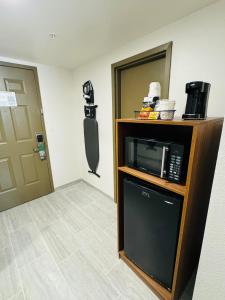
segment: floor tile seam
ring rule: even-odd
[[[103,276],[107,276],[119,263],[119,258],[118,261],[113,265],[114,266],[109,269],[111,270],[106,273],[104,272],[106,271],[101,271],[101,275]],[[84,246],[80,248],[80,251],[86,258],[85,251],[87,247]],[[99,272],[99,269],[96,268],[94,264],[93,265],[89,259],[87,259],[91,265],[95,270],[97,272]]]
[[[14,230],[13,231],[9,231],[9,234],[12,235],[17,233],[17,232],[22,230],[22,229],[27,227],[27,225],[34,224],[33,220],[28,221],[30,222],[25,223],[22,225],[18,227]]]
[[[47,252],[48,252],[50,253],[52,258],[54,259],[54,257],[51,252],[50,249],[47,244],[42,233],[42,232],[36,223],[34,219],[33,221],[34,221],[33,223],[36,229],[40,236],[43,243],[45,244]],[[44,255],[46,254],[44,254],[36,258],[35,259],[35,260],[39,258]],[[52,224],[47,224],[50,225]]]
[[[60,220],[60,217],[63,221],[65,225],[66,224],[67,225],[63,217],[65,215],[60,213],[54,208],[54,207],[49,199],[47,199],[48,202],[51,207],[54,211]],[[64,195],[62,196],[65,196],[67,200],[70,200],[68,201],[72,204],[73,208],[77,208],[77,206],[75,206],[69,198],[70,197],[68,197]],[[69,229],[68,225],[67,228]]]
[[[105,230],[107,229],[105,229],[103,230],[106,235],[111,238],[112,238],[112,236]],[[113,237],[115,239],[117,240],[117,237]],[[106,228],[110,228],[108,226]],[[111,228],[112,228],[112,227],[111,226]],[[117,231],[117,228],[116,229]]]
[[[112,270],[113,272],[113,270],[119,263],[119,259],[118,257],[118,261],[114,264],[113,265],[110,269],[109,267],[109,271],[105,272],[104,273],[104,274],[107,278],[108,276],[111,272]]]
[[[57,211],[53,210],[55,211],[58,217],[57,221],[58,220],[61,220],[66,227],[69,232],[75,237],[75,235],[83,230],[84,230],[88,227],[86,227],[82,229],[77,231],[76,233],[71,230],[69,226],[65,220],[62,215],[60,215]],[[43,238],[44,240],[44,237],[42,233],[42,231],[37,225],[36,219],[35,216],[34,217],[32,210],[30,213],[31,215],[32,220],[33,218],[33,224],[34,222],[38,229],[40,231]],[[48,224],[49,226],[53,225],[56,220],[53,221]],[[82,248],[79,244],[78,246],[78,250],[80,250]],[[58,234],[57,236],[61,241],[61,239]],[[50,205],[54,209],[54,208],[51,204],[51,202]],[[47,202],[48,200],[50,203],[50,201],[47,198]],[[94,223],[90,224],[90,227],[92,224]],[[78,209],[81,211],[83,210]],[[87,219],[91,220],[90,218]],[[77,208],[77,207],[78,206],[74,207]],[[72,251],[75,252],[77,251]],[[72,252],[71,255],[73,254]]]
[[[52,252],[48,246],[48,245],[45,240],[44,237],[41,232],[36,223],[35,225],[41,236],[42,240],[46,247],[55,265],[57,270],[61,276],[64,280],[66,284],[66,285],[69,289],[70,292],[75,296],[66,278],[62,272]],[[40,258],[40,257],[46,255],[44,254],[39,257],[37,258],[36,259]]]
[[[75,232],[72,230],[71,229],[68,223],[65,219],[63,215],[61,215],[58,220],[61,220],[67,229],[70,233],[71,235],[75,237],[76,235],[77,234],[86,229],[87,227],[81,229],[76,232]],[[54,224],[53,223],[51,224],[50,225],[50,226]]]
[[[77,208],[87,217],[89,218],[92,223],[93,224],[99,228],[106,236],[107,237],[111,238],[111,236],[103,229],[89,217],[89,215],[85,213],[84,209],[83,211],[83,206],[82,208],[77,205],[76,204],[76,208]],[[93,201],[94,202],[98,201],[96,199],[92,199]],[[89,203],[87,206],[90,205]],[[98,189],[95,190],[98,191]],[[83,192],[82,192],[83,194],[85,193]],[[104,193],[103,195],[105,196]],[[93,188],[95,188],[94,186]]]
[[[76,191],[82,194],[83,194],[83,196],[87,197],[87,198],[92,200],[93,203],[94,199],[93,198],[89,198],[91,197],[84,192],[77,189],[76,190]],[[70,198],[67,194],[66,196],[66,191],[65,194],[63,196],[67,198],[67,200],[68,200],[74,205],[72,206],[77,206],[77,203],[76,205],[72,199],[70,199]],[[89,203],[89,204],[83,206],[87,206],[91,204]]]
[[[75,233],[76,232],[72,232],[73,236],[77,239],[77,238],[76,236],[83,232],[84,232],[86,231],[84,230],[91,229],[94,227],[92,226],[93,224],[94,223],[90,224],[90,226],[88,226],[80,230]],[[85,245],[79,245],[79,249],[80,249],[82,250],[88,246],[91,246],[91,242],[89,242],[88,245],[83,246]],[[67,226],[69,225],[65,222]],[[94,225],[96,226],[95,223]]]
[[[87,247],[85,246],[79,245],[79,248],[71,253],[68,257],[64,258],[63,260],[59,262],[61,264],[65,262],[65,261],[70,259],[72,256],[76,255],[77,252],[80,252],[83,256],[84,254],[85,256],[84,251]],[[99,272],[99,270],[95,268],[95,266],[88,260],[89,263],[96,272]],[[105,273],[103,272],[101,272],[101,275],[105,276]],[[83,230],[85,230],[84,228]],[[90,245],[91,247],[91,244]]]
[[[87,213],[85,213],[85,211],[83,207],[76,206],[76,208],[77,208],[84,214],[85,214],[86,218],[87,216],[89,220],[90,219],[93,224],[94,222],[94,225],[97,225],[90,217]],[[93,204],[94,203],[91,203],[86,206],[84,207],[87,207]],[[98,209],[97,205],[96,208]],[[110,215],[109,217],[111,217]],[[103,212],[104,214],[104,211]]]
[[[115,218],[113,214],[110,213],[112,212],[107,212],[103,209],[99,207],[97,206],[99,205],[96,205],[97,200],[95,200],[94,202],[93,200],[92,206],[94,204],[97,209],[100,209],[103,214],[107,215],[107,217],[112,218],[114,221]]]
[[[61,218],[64,222],[65,223],[66,223],[63,217],[65,217],[63,216],[68,212],[65,212],[65,214],[62,214],[58,212],[54,209],[54,206],[50,203],[51,206],[54,210],[59,218]],[[69,199],[71,204],[73,208],[73,209],[77,209],[78,207],[78,206],[73,204],[71,200],[68,198],[68,201]]]
[[[43,228],[44,230],[44,228],[50,226],[48,225],[52,225],[55,221],[61,219],[59,218],[63,217],[54,210],[55,214],[56,212],[57,218],[52,220],[47,223],[41,223],[45,225]],[[36,225],[40,231],[41,231],[38,226],[37,224],[39,223],[38,219],[32,211],[29,212],[32,219],[32,223]]]
[[[49,204],[52,209],[53,209],[57,216],[57,219],[51,220],[53,221],[45,225],[47,226],[41,230],[38,226],[37,223],[37,218],[35,218],[35,216],[31,210],[30,213],[31,217],[33,220],[33,224],[34,222],[38,230],[41,234],[41,235],[44,240],[44,237],[42,233],[43,230],[49,226],[53,225],[56,221],[62,221],[68,230],[69,231],[70,231],[72,235],[74,233],[72,232],[67,224],[64,219],[62,215],[56,211],[53,205],[52,205],[50,200],[49,200],[46,195],[46,200]],[[57,236],[60,238],[58,234]]]
[[[32,223],[36,228],[39,233],[40,233],[41,237],[42,240],[46,247],[46,248],[54,261],[57,268],[61,275],[64,279],[68,286],[69,286],[69,284],[66,279],[66,278],[62,272],[61,271],[51,251],[46,243],[42,233],[38,226],[36,222],[37,220],[33,214],[33,212],[27,208],[28,213],[31,218],[31,221],[28,223],[24,224],[18,228],[18,230],[9,233],[11,234],[16,233],[16,231],[20,230],[25,226],[28,224]],[[24,287],[21,278],[21,269],[27,266],[27,264],[23,265],[20,269],[17,264],[16,262],[17,267],[17,271],[20,277],[20,287],[22,290],[23,295],[25,298],[24,291]],[[92,220],[88,215],[84,213],[82,209],[78,208],[91,222],[93,224],[103,231],[104,234],[106,234],[99,225],[92,221]],[[45,255],[45,253],[40,256],[30,261],[29,264],[31,264],[35,263],[36,260]],[[58,213],[57,216],[67,225],[66,223]],[[65,259],[68,259],[73,255],[75,255],[76,251],[74,251],[70,256]],[[82,254],[82,247],[79,246],[79,247],[77,251],[80,251]],[[121,295],[117,289],[115,288],[118,294],[118,298]],[[12,245],[11,236],[10,236],[10,240],[11,246],[12,248]],[[13,253],[15,258],[15,253],[13,248]],[[93,265],[91,266],[97,271],[94,267]],[[72,231],[71,234],[75,235]],[[54,223],[55,219],[54,221],[51,223]],[[103,276],[106,274],[102,274]],[[8,225],[7,228],[8,230]]]
[[[122,297],[124,296],[123,293],[121,293],[119,289],[113,281],[110,281],[113,287],[115,288]],[[108,277],[109,275],[110,274],[105,275]],[[131,283],[133,281],[131,278]],[[111,272],[113,270],[112,268]],[[115,265],[114,268],[116,267]],[[110,280],[110,278],[108,279]],[[139,283],[138,284],[139,286]],[[128,289],[127,288],[127,290],[128,290]]]
[[[45,240],[41,231],[37,225],[37,221],[39,221],[35,217],[32,211],[27,207],[26,208],[26,209],[31,219],[32,220],[28,223],[24,224],[18,228],[19,229],[12,232],[10,232],[10,235],[21,229],[28,224],[32,223],[36,228],[39,233],[40,233],[41,237],[42,240],[46,247],[47,252],[48,251],[52,258],[55,263],[56,266],[61,275],[66,281],[66,282],[69,287],[69,284],[60,269],[54,257]],[[79,210],[80,211],[89,219],[91,223],[98,227],[106,236],[106,234],[99,225],[92,221],[92,220],[81,208],[76,206]],[[27,266],[27,264],[26,264],[19,268],[16,262],[17,267],[17,271],[20,277],[20,281],[23,294],[25,297],[24,293],[23,286],[21,278],[21,274],[20,271],[22,268]],[[28,264],[33,264],[36,260],[45,255],[45,253],[40,256],[30,261]],[[64,223],[67,227],[69,231],[69,229],[66,223],[58,213],[54,210],[59,218],[60,219],[62,219]],[[70,256],[65,259],[68,259],[73,255],[75,255],[76,251],[74,251]],[[79,247],[77,251],[80,251],[82,254],[82,247],[79,246]],[[11,247],[12,247],[11,235],[10,237]],[[81,193],[85,195],[83,196],[88,196],[83,192]],[[96,201],[95,199],[91,198],[92,201]],[[48,224],[49,225],[51,225],[55,220],[54,221]],[[13,248],[14,257],[15,257],[15,253]],[[75,235],[72,231],[71,234]],[[8,226],[7,224],[7,228],[8,230]],[[92,267],[94,267],[93,264]],[[48,203],[50,202],[49,200]]]
[[[92,217],[91,219],[89,215],[85,213],[86,212],[81,209],[83,208],[77,207],[77,209],[85,215],[85,217],[89,219],[92,224],[96,226],[101,230],[104,235],[106,235],[103,229],[96,223],[92,220]]]
[[[62,220],[64,224],[65,224],[67,228],[73,235],[73,236],[77,236],[76,235],[90,227],[92,228],[91,225],[93,225],[97,227],[97,228],[101,230],[101,233],[103,233],[106,239],[107,238],[111,238],[111,236],[106,232],[96,223],[90,218],[88,214],[87,215],[83,209],[83,207],[81,208],[78,206],[76,206],[76,210],[77,209],[90,221],[90,225],[86,227],[81,229],[76,232],[71,231],[71,230],[68,224],[63,217],[62,215]]]
[[[19,267],[17,262],[17,258],[15,252],[15,250],[13,244],[11,235],[7,224],[5,224],[6,226],[6,230],[7,230],[10,243],[11,250],[14,258],[15,267],[17,275],[19,278],[19,282],[20,288],[22,292],[24,300],[25,298],[26,300],[25,295],[24,289],[23,285],[22,278]],[[13,297],[17,295],[16,294],[11,297],[12,299]]]
[[[70,229],[65,221],[66,220],[63,220],[62,216],[60,220],[61,221],[62,221],[66,227],[66,228],[74,238],[76,242],[75,234],[76,236],[76,233],[75,233],[71,230]],[[77,245],[77,249],[76,250],[72,250],[70,251],[71,253],[67,256],[69,257],[73,255],[75,253],[81,249],[81,247],[78,243]],[[60,241],[61,243],[62,239],[61,236],[55,232],[56,235]],[[43,233],[40,229],[43,238],[45,241],[45,238]],[[67,259],[67,257],[61,260],[60,260],[59,264],[60,263],[66,259]],[[50,251],[51,251],[49,247],[48,246],[49,250]],[[53,225],[52,223],[50,226]]]
[[[7,217],[10,221],[11,224],[14,224],[11,222],[10,218],[12,218],[12,216],[10,216],[11,213],[17,216],[17,215],[21,214],[21,211],[24,210],[26,214],[27,213],[29,219],[30,215],[30,213],[29,215],[27,204],[32,201],[34,201],[37,199],[33,199],[33,200],[26,202],[25,202],[22,204],[16,206],[5,211],[6,212],[5,217],[7,216]],[[10,228],[8,226],[8,228],[10,232]],[[13,229],[13,225],[11,226]],[[19,213],[17,212],[18,210],[19,212]],[[14,212],[12,211],[15,210]],[[20,216],[19,217],[20,219]]]
[[[76,253],[81,252],[81,249],[80,248],[78,249],[69,255],[65,258],[63,259],[59,262],[58,263],[56,262],[57,265],[61,265],[65,263],[66,263],[66,261],[71,259],[72,257],[76,255]],[[59,266],[58,266],[59,268],[61,267]]]
[[[85,207],[91,204],[95,204],[97,201],[97,199],[96,198],[92,198],[92,196],[88,194],[85,194],[87,193],[80,190],[75,188],[76,190],[77,191],[87,197],[92,200],[91,203],[90,203],[86,205],[83,206]],[[80,206],[72,201],[68,195],[64,194],[65,197],[71,202],[73,206],[78,207]],[[106,195],[94,187],[92,188],[96,190],[95,191],[102,193],[103,196],[106,197],[107,197]],[[108,213],[103,210],[104,214],[105,213],[111,217],[115,218],[114,217],[113,215],[110,214],[112,213]],[[96,204],[95,206],[98,208],[98,207]],[[63,193],[63,189],[61,192]],[[108,200],[110,201],[110,197]],[[86,183],[85,180],[84,182]]]
[[[121,297],[123,297],[123,295],[120,291],[118,287],[112,282],[114,281],[111,281],[109,277],[109,273],[106,275],[105,276],[112,286],[117,292],[118,294],[118,298]],[[116,266],[116,265],[109,271],[111,272]]]
[[[118,296],[122,296],[122,295],[118,289],[116,288],[115,287],[111,282],[109,278],[107,278],[107,277],[103,271],[101,271],[95,267],[93,263],[91,261],[87,260],[85,255],[82,250],[83,249],[79,249],[77,252],[79,251],[82,255],[83,256],[84,256],[86,263],[91,266],[91,267],[94,271],[95,272],[99,274],[100,272],[100,279],[102,276],[103,280],[105,277],[109,282],[111,286],[118,294]],[[64,261],[71,259],[72,255],[73,256],[77,253],[73,253],[70,257],[67,257]],[[99,290],[100,290],[100,288],[96,289]]]
[[[101,209],[101,211],[111,218],[115,220],[116,220],[116,216],[115,218],[114,213],[111,212],[113,211],[107,211],[107,210],[103,208],[98,206],[99,205],[95,205],[97,204],[97,200],[94,200],[92,204],[94,204],[96,207]]]

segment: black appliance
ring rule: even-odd
[[[124,252],[127,257],[144,272],[169,289],[172,289],[172,284],[177,247],[181,213],[183,198],[173,193],[168,193],[162,190],[153,188],[152,186],[141,183],[138,181],[125,178],[123,183],[124,187]]]
[[[154,139],[139,138],[133,137],[125,137],[125,149],[126,147],[125,161],[126,165],[139,170],[174,182],[181,183],[185,182],[186,176],[187,159],[184,156],[184,145],[176,143],[170,142],[165,142]]]
[[[207,117],[207,113],[208,99],[210,88],[211,85],[209,83],[198,81],[194,81],[196,82],[191,82],[186,84],[187,101],[186,105],[185,114],[183,114],[182,118],[185,119],[204,119]]]

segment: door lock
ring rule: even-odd
[[[35,148],[32,150],[36,153],[39,153],[40,160],[45,160],[47,156],[46,152],[46,148],[45,146],[43,134],[39,133],[36,133],[36,136],[37,148]]]

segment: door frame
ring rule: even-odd
[[[169,95],[170,71],[171,67],[172,47],[173,43],[172,41],[167,43],[146,51],[130,57],[115,63],[111,65],[112,77],[112,89],[113,111],[113,119],[121,118],[121,97],[120,93],[121,89],[121,72],[124,70],[157,60],[161,58],[165,58],[165,67],[164,80],[165,82],[163,87],[163,91],[166,97],[170,96]]]
[[[48,142],[45,124],[43,110],[41,95],[40,91],[40,87],[39,83],[37,67],[33,66],[19,64],[1,61],[0,62],[0,66],[11,67],[29,70],[32,70],[34,73],[35,83],[37,91],[37,94],[38,104],[40,108],[41,114],[41,122],[45,139],[46,148],[47,156],[47,164],[49,177],[50,183],[51,192],[54,192],[54,188],[52,172],[51,164],[50,159],[49,151]]]
[[[114,168],[114,197],[115,203],[117,200],[117,173],[115,169],[117,164],[116,163],[116,119],[121,118],[121,73],[123,70],[138,66],[147,63],[163,58],[165,58],[165,65],[164,80],[163,93],[167,99],[169,95],[170,73],[171,67],[172,49],[173,43],[171,40],[170,42],[163,44],[159,46],[146,51],[135,55],[117,62],[111,65],[112,89],[112,115],[113,123],[112,121],[113,131],[113,146]]]

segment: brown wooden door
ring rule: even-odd
[[[52,191],[51,176],[50,165],[48,159],[41,161],[39,157],[39,153],[35,153],[34,150],[37,146],[36,137],[36,133],[43,133],[45,142],[47,144],[46,136],[44,131],[41,110],[41,105],[39,97],[37,81],[34,70],[11,66],[0,66],[0,91],[12,91],[16,93],[18,107],[0,107],[0,211],[10,208],[49,193]]]
[[[163,87],[165,79],[164,80],[165,74],[165,65],[166,60],[165,57],[143,64],[122,70],[121,75],[121,118],[134,118],[135,116],[134,111],[141,110],[143,98],[147,96],[149,92],[149,84],[153,81],[160,82],[162,90],[161,98],[166,97],[163,93]]]

